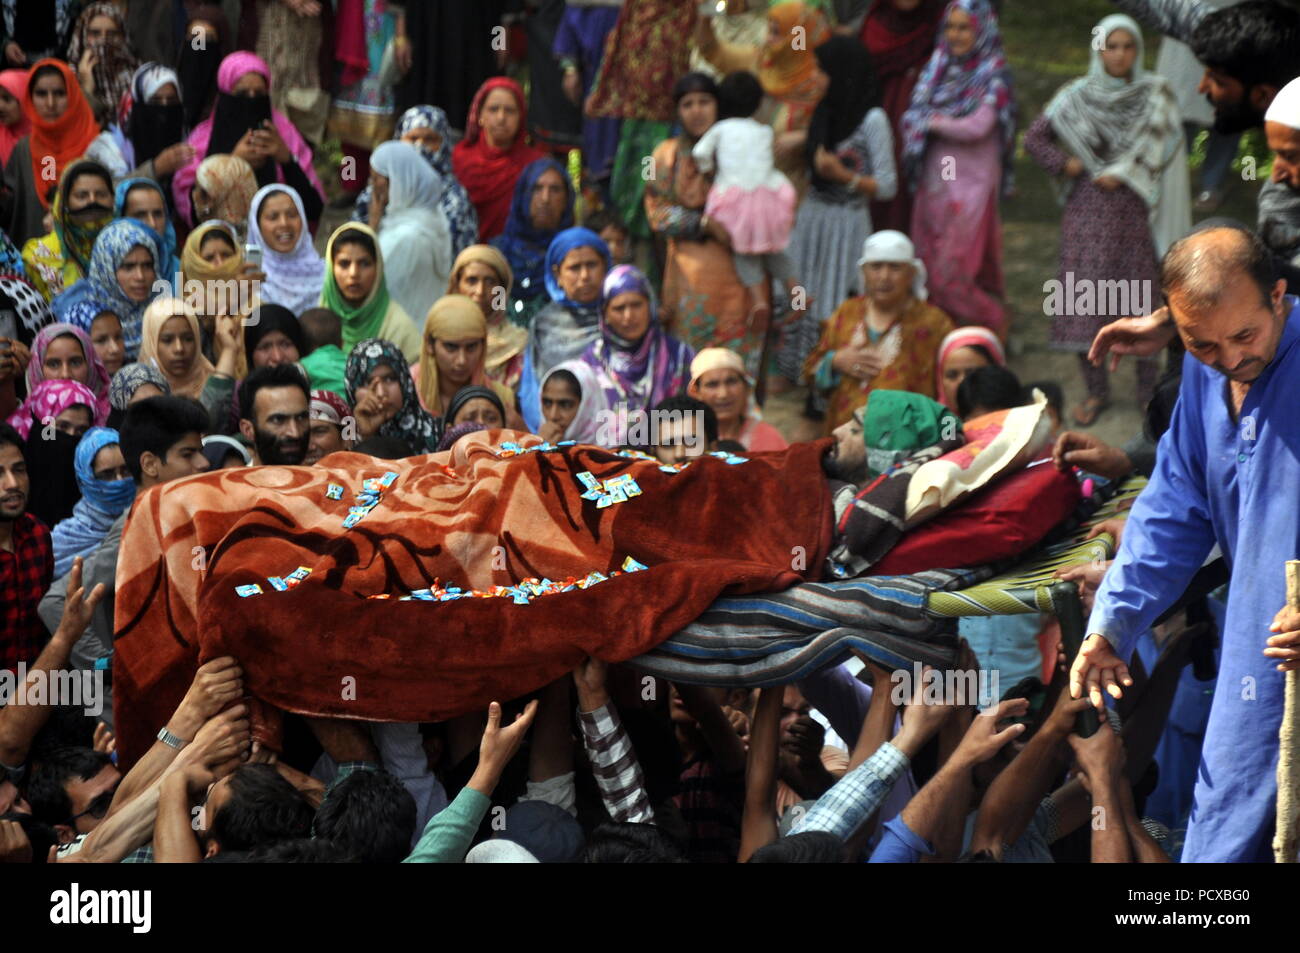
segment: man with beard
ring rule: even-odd
[[[1180,393],[1168,431],[1161,440],[1151,480],[1130,511],[1118,553],[1096,593],[1085,642],[1071,669],[1070,685],[1073,698],[1084,694],[1101,710],[1106,693],[1118,700],[1133,682],[1126,664],[1141,633],[1181,595],[1217,543],[1230,572],[1219,674],[1204,740],[1182,862],[1257,862],[1268,858],[1275,813],[1278,731],[1283,711],[1284,677],[1277,669],[1295,668],[1300,656],[1300,614],[1286,608],[1285,562],[1300,553],[1300,527],[1294,489],[1300,481],[1300,455],[1295,408],[1300,400],[1300,304],[1277,278],[1266,246],[1248,229],[1218,227],[1197,232],[1172,245],[1161,266],[1161,288],[1186,351]]]
[[[352,441],[345,438],[344,433],[348,422],[352,421],[351,413],[345,402],[335,393],[325,390],[311,390],[310,395],[310,420],[307,452],[303,464],[313,465],[330,453],[351,449]]]
[[[30,488],[30,479],[23,451],[24,442],[17,432],[7,424],[0,423],[0,669],[15,670],[19,662],[31,663],[36,659],[46,639],[47,634],[36,608],[53,578],[53,551],[50,531],[41,521],[26,511]]]
[[[1206,96],[1214,110],[1214,129],[1221,133],[1234,133],[1260,126],[1271,101],[1288,82],[1300,74],[1300,12],[1274,0],[1251,0],[1219,10],[1200,0],[1115,0],[1116,6],[1136,18],[1154,26],[1159,31],[1189,45],[1197,59],[1207,68],[1197,91]]]
[[[253,444],[255,465],[301,465],[307,456],[310,424],[309,417],[310,391],[301,373],[292,363],[257,368],[241,384],[239,390],[240,430],[245,439]]]

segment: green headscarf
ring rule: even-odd
[[[333,310],[342,320],[343,352],[350,352],[360,341],[380,337],[381,327],[390,306],[390,298],[384,275],[383,259],[376,233],[367,225],[356,222],[348,222],[335,230],[328,242],[325,256],[326,266],[319,306]],[[376,277],[370,292],[362,303],[355,307],[346,300],[336,284],[333,267],[335,242],[345,233],[355,231],[367,236],[375,249]]]
[[[912,392],[882,389],[871,391],[867,403],[853,412],[855,418],[862,427],[867,452],[868,480],[874,479],[895,464],[921,449],[931,446],[961,431],[961,421],[953,412],[933,399]]]

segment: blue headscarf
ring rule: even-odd
[[[554,159],[542,157],[524,168],[516,183],[509,215],[504,232],[489,243],[504,254],[510,265],[515,279],[513,291],[514,297],[523,301],[529,301],[544,293],[547,287],[545,263],[549,245],[557,233],[573,226],[575,197],[572,185],[562,166]],[[544,231],[533,228],[531,218],[531,199],[534,187],[541,176],[551,169],[559,173],[565,184],[567,195],[565,211],[557,229]]]
[[[105,312],[113,312],[113,309],[91,292],[65,310],[64,321],[90,334],[95,317]]]
[[[601,255],[608,271],[613,264],[607,245],[594,231],[580,227],[572,227],[558,233],[549,246],[545,261],[545,285],[552,301],[534,315],[520,380],[516,388],[525,422],[533,432],[540,426],[540,380],[556,365],[579,358],[598,335],[598,326],[601,298],[586,304],[571,300],[564,292],[555,276],[555,270],[569,253],[578,248],[591,247]]]
[[[170,282],[175,282],[177,274],[181,271],[180,262],[177,253],[177,236],[170,214],[167,197],[163,189],[153,179],[141,177],[122,180],[116,188],[114,204],[114,218],[126,218],[125,207],[126,199],[129,192],[138,187],[148,187],[156,190],[162,199],[164,212],[167,216],[165,234],[161,236],[149,226],[145,226],[154,237],[162,251],[162,262],[156,265],[159,278],[163,278]]]
[[[105,308],[118,315],[122,325],[127,361],[135,361],[140,350],[143,312],[156,295],[153,291],[144,302],[135,302],[128,298],[118,283],[116,273],[118,267],[134,247],[142,246],[153,255],[156,270],[160,256],[158,238],[153,230],[133,219],[117,219],[104,228],[96,239],[87,275],[51,301],[51,308],[58,320],[63,321],[72,307],[89,298],[98,298]]]
[[[612,267],[611,255],[606,244],[597,233],[582,227],[571,227],[557,233],[547,249],[545,261],[545,287],[553,301],[570,308],[599,307],[599,299],[589,305],[583,305],[568,298],[561,287],[555,275],[555,271],[569,253],[579,248],[590,247],[594,249],[604,258],[607,271]]]
[[[136,487],[134,481],[128,478],[107,481],[96,479],[93,470],[94,457],[105,447],[120,444],[119,431],[104,427],[93,427],[83,435],[75,450],[74,471],[82,496],[75,505],[71,516],[61,521],[54,527],[52,535],[56,578],[64,576],[72,567],[75,556],[89,557],[101,543],[113,523],[133,501]]]

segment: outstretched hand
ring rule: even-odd
[[[1085,640],[1072,666],[1070,676],[1070,694],[1072,698],[1081,698],[1085,690],[1092,705],[1104,715],[1104,691],[1116,700],[1123,697],[1122,686],[1127,687],[1133,685],[1133,680],[1125,663],[1116,655],[1109,642],[1101,634],[1092,634]]]

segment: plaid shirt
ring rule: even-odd
[[[629,738],[614,707],[609,703],[591,712],[577,712],[582,729],[584,746],[605,806],[612,820],[618,822],[653,822],[654,815],[645,787],[642,772]]]
[[[30,513],[25,513],[14,522],[12,539],[13,551],[0,549],[0,669],[15,671],[20,662],[33,663],[50,636],[36,611],[42,597],[52,583],[54,565],[51,534],[42,522]]]
[[[827,831],[847,841],[878,808],[910,764],[909,759],[891,743],[885,741],[867,761],[843,777],[821,797],[807,813],[791,827],[790,834],[812,831]]]

